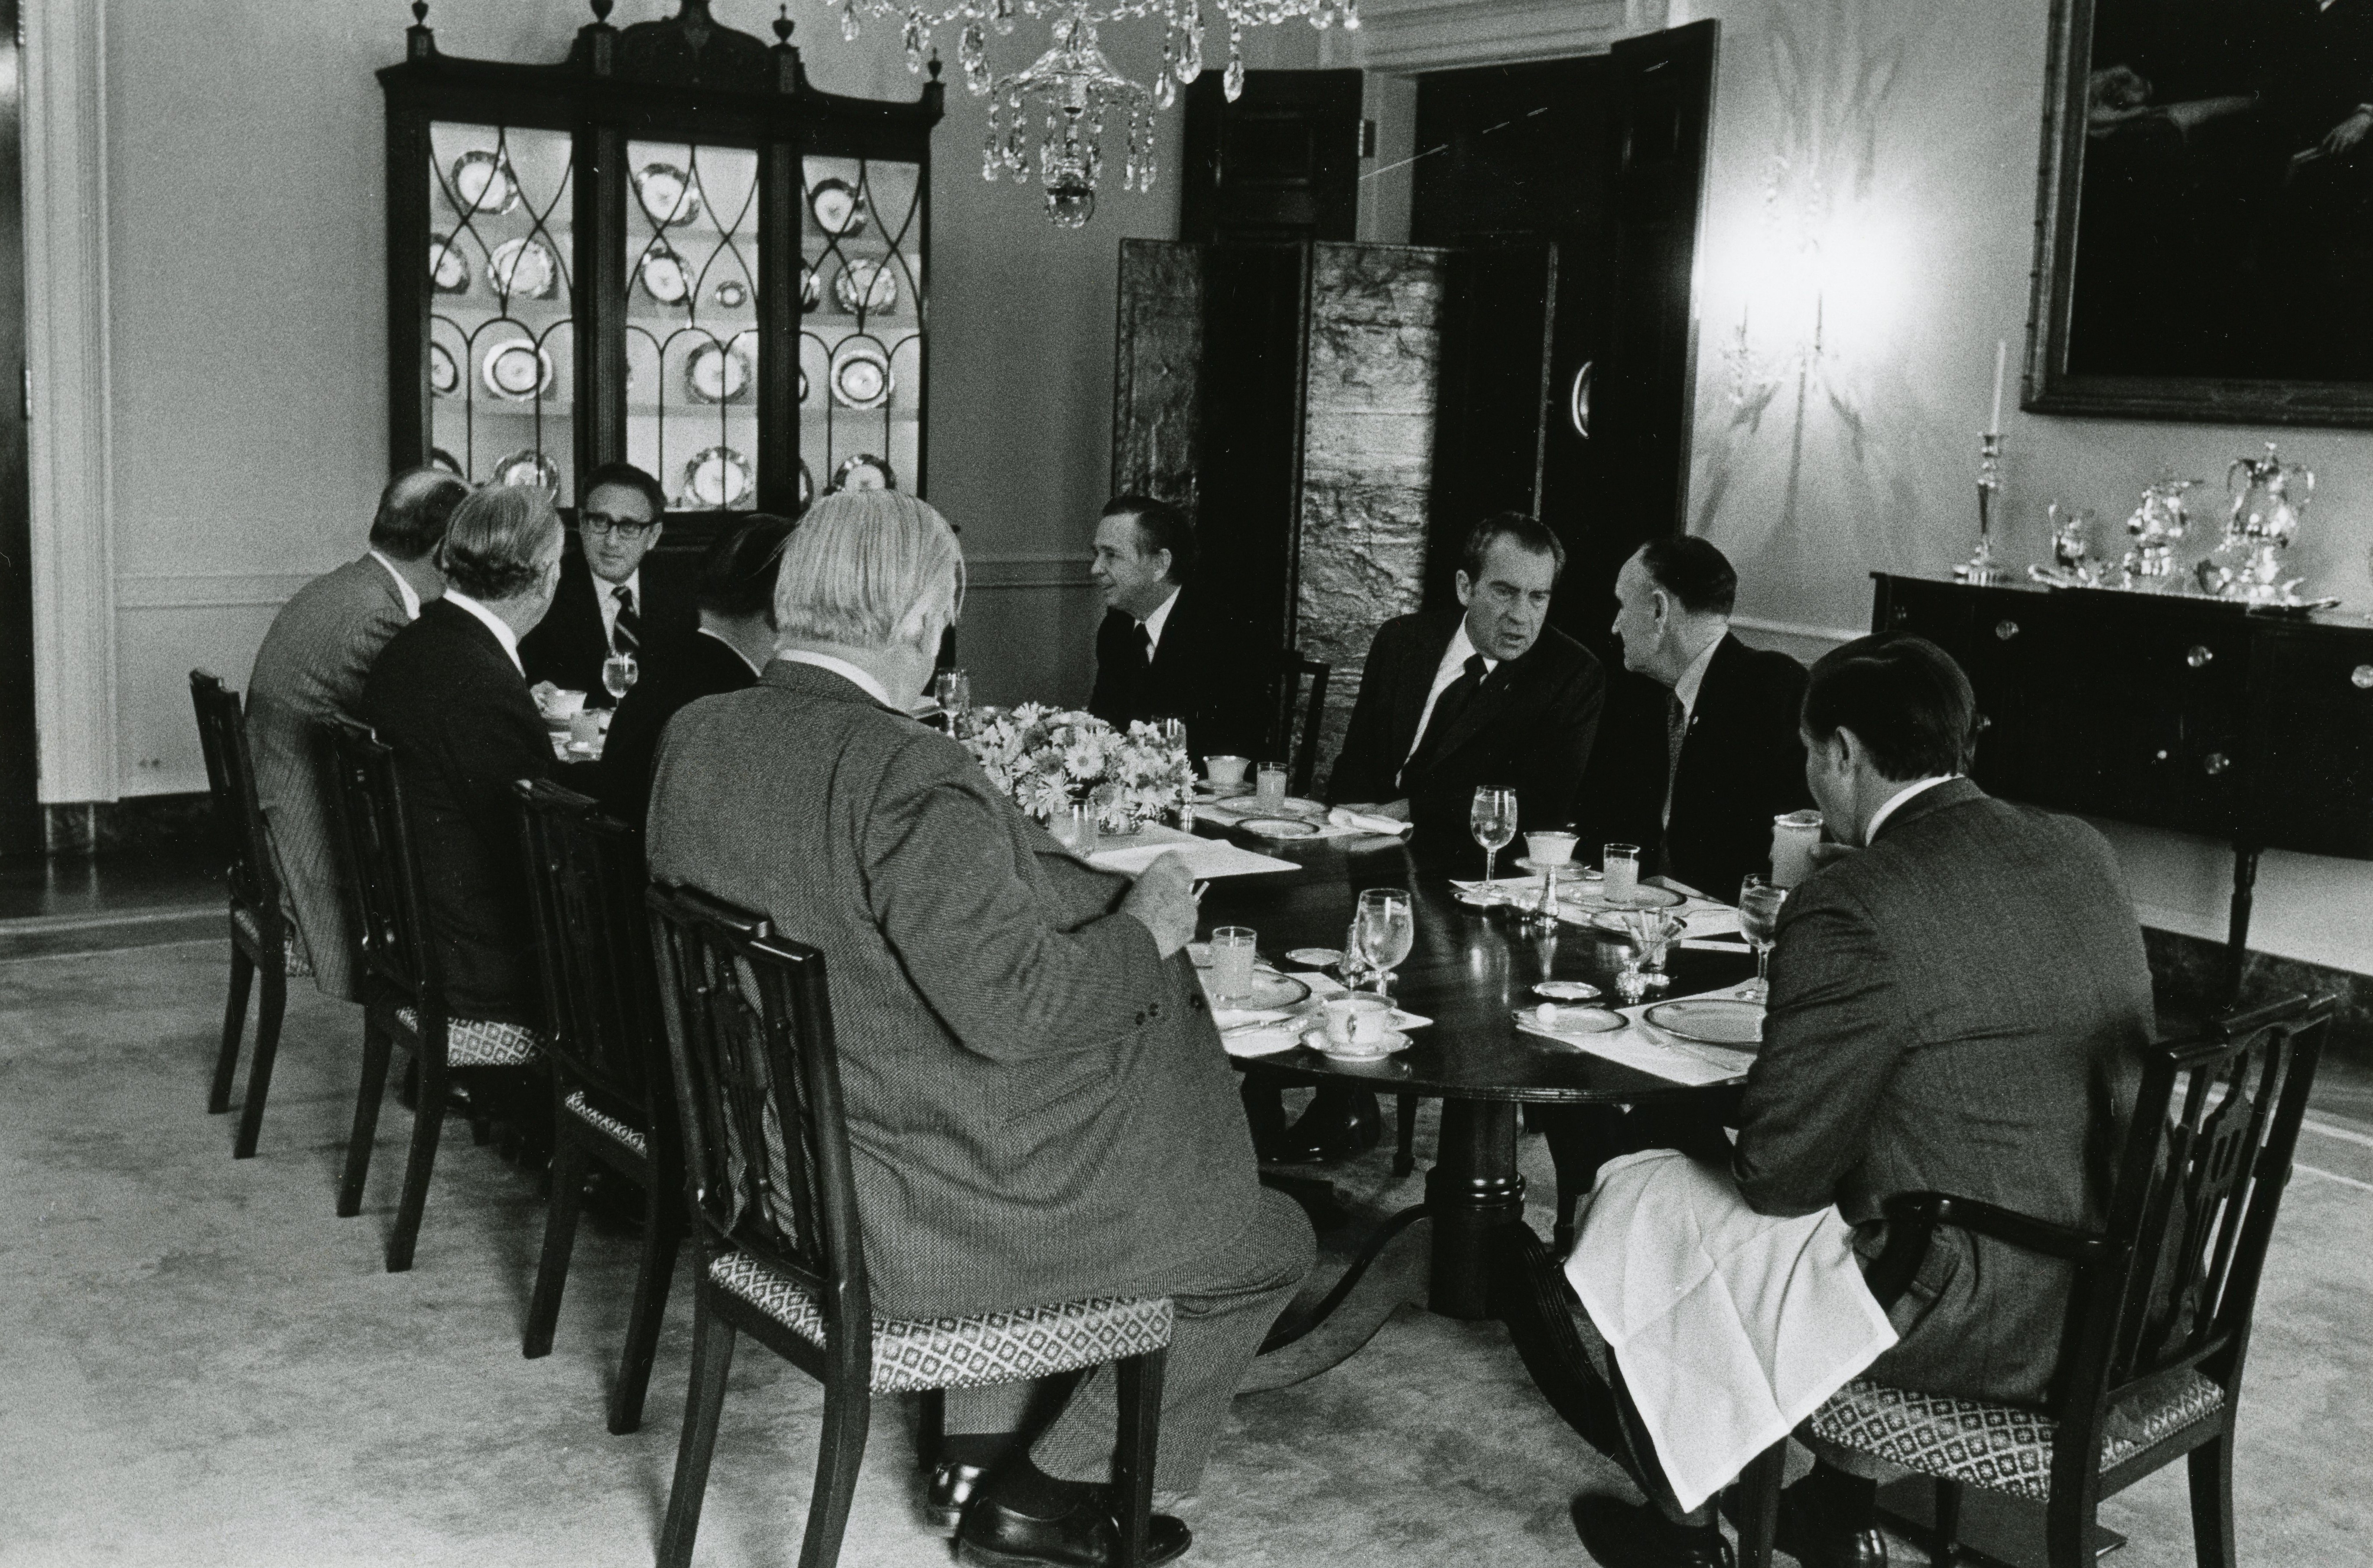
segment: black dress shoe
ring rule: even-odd
[[[956,1537],[958,1560],[980,1568],[1117,1568],[1122,1561],[1122,1530],[1108,1489],[1097,1488],[1060,1518],[1038,1519],[1017,1512],[989,1498],[977,1502],[964,1514]],[[1181,1555],[1191,1542],[1191,1533],[1181,1520],[1158,1513],[1151,1517],[1146,1564],[1163,1564]]]
[[[927,1489],[925,1513],[929,1524],[942,1534],[953,1534],[989,1472],[987,1467],[943,1460],[932,1472]]]
[[[1733,1550],[1717,1526],[1691,1527],[1675,1524],[1653,1506],[1603,1495],[1583,1495],[1574,1501],[1571,1514],[1584,1546],[1603,1568],[1734,1568]]]
[[[1779,1550],[1795,1558],[1804,1568],[1887,1568],[1888,1555],[1884,1536],[1872,1520],[1842,1516],[1805,1481],[1783,1489],[1780,1501],[1775,1544]]]

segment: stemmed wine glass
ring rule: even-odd
[[[1486,851],[1486,883],[1494,880],[1497,852],[1514,838],[1518,824],[1518,797],[1514,788],[1478,786],[1470,808],[1470,827],[1473,837]]]
[[[638,662],[633,654],[622,651],[614,651],[605,658],[602,668],[602,683],[605,690],[615,699],[622,699],[637,683],[639,673]]]
[[[1376,977],[1376,995],[1387,995],[1393,966],[1407,958],[1413,946],[1414,927],[1411,894],[1403,888],[1372,888],[1360,894],[1352,931],[1360,954]]]
[[[1787,890],[1773,884],[1761,875],[1749,874],[1743,883],[1738,904],[1741,929],[1757,956],[1757,975],[1748,992],[1758,1000],[1768,1000],[1770,989],[1767,975],[1769,956],[1775,941],[1777,921]]]
[[[971,707],[971,697],[968,673],[961,668],[950,667],[936,671],[932,685],[933,696],[945,718],[948,733],[956,734]]]

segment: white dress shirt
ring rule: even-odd
[[[1403,762],[1404,767],[1422,740],[1441,696],[1463,673],[1467,661],[1477,654],[1463,616],[1437,669],[1425,704]],[[1486,676],[1495,670],[1500,661],[1485,656],[1484,661]]]
[[[495,634],[516,669],[524,674],[518,650],[518,637],[509,625],[479,602],[465,594],[449,588],[444,597],[450,603],[475,617]]]
[[[1957,773],[1923,778],[1907,785],[1895,793],[1874,813],[1865,834],[1865,845],[1875,841],[1882,825],[1904,803],[1922,793],[1961,776]]]
[[[370,548],[367,554],[386,570],[396,585],[408,620],[416,620],[420,613],[421,601],[416,591],[394,562],[376,548]]]
[[[620,605],[615,594],[619,587],[627,590],[639,618],[648,616],[639,588],[639,568],[622,583],[612,583],[597,576],[592,577],[602,618],[605,648],[615,649],[614,629]]]
[[[1177,599],[1179,591],[1175,587],[1163,603],[1140,622],[1148,639],[1148,655],[1149,661],[1158,649],[1164,626]]]
[[[751,669],[754,675],[762,673],[760,667],[750,661],[747,655],[729,639],[708,627],[703,626],[698,628],[699,635],[711,638],[731,649]]]
[[[849,681],[883,707],[903,711],[872,675],[854,664],[834,656],[803,649],[780,649],[777,656],[787,661],[817,667],[837,674]]]

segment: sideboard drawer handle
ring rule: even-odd
[[[2359,690],[2373,689],[2373,664],[2360,664],[2352,671],[2350,679],[2353,685]]]
[[[2190,668],[2196,670],[2201,669],[2212,661],[2215,656],[2214,651],[2205,645],[2194,645],[2186,653],[2186,661]]]
[[[2211,752],[2204,760],[2204,766],[2206,773],[2212,777],[2219,776],[2229,767],[2229,759],[2221,752]]]
[[[2021,627],[2015,620],[2004,619],[1994,628],[1994,634],[1999,640],[2007,642],[2019,635]]]

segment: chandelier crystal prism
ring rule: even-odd
[[[1195,81],[1204,70],[1206,29],[1224,28],[1229,50],[1222,83],[1226,99],[1234,101],[1244,89],[1244,29],[1304,19],[1314,28],[1359,28],[1358,0],[972,0],[920,6],[903,0],[823,0],[839,10],[843,38],[853,41],[859,36],[859,14],[902,18],[906,64],[919,74],[940,28],[955,27],[957,62],[968,90],[990,100],[981,176],[1026,183],[1030,178],[1032,129],[1038,130],[1035,161],[1049,220],[1073,229],[1090,221],[1105,170],[1104,139],[1108,124],[1125,130],[1121,189],[1151,191],[1157,172],[1153,114],[1174,104],[1178,86]],[[1100,26],[1156,18],[1163,29],[1162,66],[1150,87],[1116,70],[1100,47]],[[1052,30],[1050,46],[1024,68],[999,76],[989,60],[990,37],[1010,35],[1023,18],[1046,19]]]

